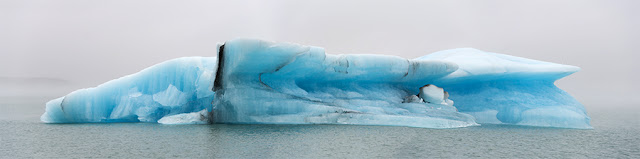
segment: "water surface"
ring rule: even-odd
[[[223,124],[205,125],[165,125],[150,123],[82,124],[44,124],[39,121],[39,117],[44,111],[44,103],[53,97],[0,97],[0,158],[82,158],[89,157],[104,158],[108,157],[121,158],[271,158],[387,158],[467,158],[471,157],[486,158],[528,158],[532,157],[551,158],[640,158],[640,109],[633,106],[627,106],[615,109],[587,105],[587,110],[592,119],[593,130],[584,130],[500,125],[484,125],[477,127],[450,129],[435,129],[375,126],[325,125],[227,125]]]

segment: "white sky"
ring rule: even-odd
[[[89,87],[135,72],[152,65],[173,58],[187,56],[215,56],[216,43],[238,37],[250,37],[283,42],[292,42],[323,47],[330,53],[366,53],[395,55],[407,58],[414,58],[436,51],[461,47],[468,47],[540,60],[579,66],[582,71],[559,81],[558,85],[584,102],[602,102],[624,100],[640,103],[639,85],[635,82],[640,80],[638,59],[640,59],[640,1],[634,0],[540,0],[531,2],[499,0],[407,1],[301,1],[297,0],[257,1],[178,1],[156,0],[135,1],[125,0],[94,1],[80,0],[35,0],[31,1],[13,0],[0,0],[0,77],[42,77],[63,79],[76,83],[81,87]]]

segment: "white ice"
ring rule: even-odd
[[[423,99],[423,101],[430,103],[439,104],[443,104],[444,100],[445,100],[444,91],[443,89],[434,85],[430,84],[429,84],[420,88],[419,96]]]
[[[210,123],[209,121],[210,117],[210,113],[208,110],[204,109],[202,110],[197,112],[189,113],[185,113],[167,116],[163,117],[156,122],[163,124],[172,125],[193,124],[206,124]]]

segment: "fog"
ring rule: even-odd
[[[441,50],[463,47],[471,47],[487,51],[582,67],[581,71],[557,82],[558,86],[574,96],[589,107],[627,106],[640,104],[639,85],[635,82],[640,80],[638,59],[640,36],[640,0],[606,0],[600,1],[578,0],[545,0],[528,2],[499,0],[409,1],[282,1],[176,1],[158,0],[136,1],[122,0],[100,1],[70,0],[44,1],[0,0],[0,84],[1,96],[36,94],[49,91],[51,96],[62,96],[74,89],[96,86],[109,80],[133,73],[157,63],[174,58],[186,56],[215,56],[216,44],[238,37],[258,38],[280,42],[290,42],[323,47],[331,54],[384,54],[412,58]],[[34,80],[33,84],[18,81],[37,78],[50,80]]]

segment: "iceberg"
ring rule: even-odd
[[[46,123],[109,122],[155,122],[163,124],[197,124],[218,123],[241,124],[335,124],[401,126],[432,128],[454,128],[474,126],[484,123],[590,129],[589,118],[583,106],[571,96],[554,85],[554,81],[578,71],[578,67],[539,61],[466,48],[442,51],[413,59],[407,59],[395,56],[366,54],[326,54],[323,48],[289,43],[280,43],[251,39],[234,39],[218,45],[217,57],[192,57],[175,59],[155,65],[140,72],[111,81],[94,88],[77,90],[63,97],[48,102],[41,120]]]

